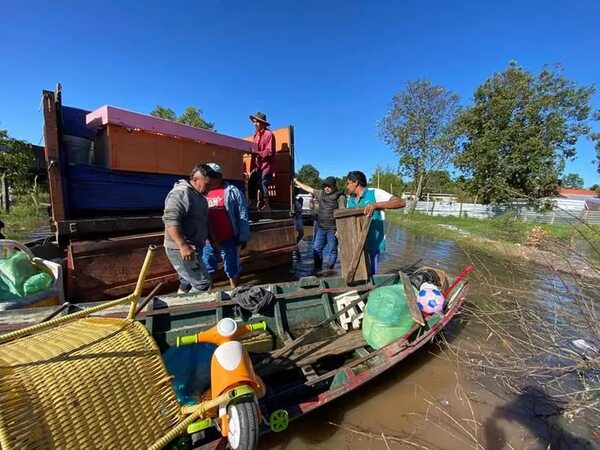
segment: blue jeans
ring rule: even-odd
[[[179,289],[188,292],[193,292],[206,291],[210,288],[211,282],[210,276],[202,260],[200,252],[196,249],[196,258],[191,261],[186,261],[182,260],[179,249],[165,248],[166,254],[171,263],[179,276]]]
[[[220,247],[220,255],[223,262],[223,268],[228,278],[232,279],[238,277],[240,273],[240,263],[237,242],[238,241],[233,237],[219,243]],[[211,244],[207,243],[204,247],[203,252],[203,261],[209,273],[212,274],[217,271],[218,264],[217,257]]]
[[[326,245],[328,245],[330,249],[328,264],[330,266],[334,266],[337,259],[338,247],[338,242],[335,229],[324,229],[319,227],[316,232],[314,239],[313,250],[313,255],[315,267],[317,271],[322,269],[323,259],[323,251]]]
[[[371,275],[374,275],[378,273],[378,269],[380,253],[379,247],[375,249],[370,249],[368,250],[370,265],[370,269]]]

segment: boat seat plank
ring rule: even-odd
[[[271,363],[257,366],[257,373],[261,376],[267,376],[280,371],[298,367],[302,368],[313,364],[323,357],[330,356],[340,355],[351,352],[367,345],[362,335],[362,330],[354,330],[339,336],[334,336],[295,348],[287,357],[278,358],[274,358]],[[267,357],[274,355],[276,350],[269,353]]]

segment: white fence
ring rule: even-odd
[[[553,224],[565,224],[583,221],[589,224],[600,225],[600,211],[591,211],[583,209],[579,204],[568,207],[557,208],[552,211],[544,213],[539,213],[521,203],[506,206],[492,205],[486,205],[445,201],[440,202],[428,201],[417,201],[416,211],[433,215],[465,217],[482,218],[494,218],[508,211],[515,211],[519,218],[524,221]]]

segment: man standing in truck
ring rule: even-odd
[[[265,114],[260,111],[255,114],[249,116],[255,128],[253,140],[258,146],[258,153],[253,155],[250,168],[251,172],[248,184],[250,203],[250,208],[257,208],[257,206],[262,206],[261,211],[271,211],[268,193],[268,187],[273,178],[275,161],[276,147],[276,143],[274,135],[268,128],[270,125]],[[260,192],[262,205],[257,204],[257,193]]]
[[[165,225],[164,245],[167,256],[179,276],[180,283],[178,293],[207,291],[211,285],[211,280],[202,258],[202,254],[205,241],[209,238],[208,203],[204,195],[208,189],[210,179],[209,174],[213,171],[211,167],[205,164],[199,164],[193,169],[189,180],[179,180],[167,195],[162,219]]]
[[[223,172],[220,166],[215,163],[207,163],[213,171],[209,173],[210,183],[206,197],[208,201],[208,212],[209,222],[213,237],[220,247],[220,254],[223,264],[223,270],[229,279],[231,288],[237,287],[239,283],[240,265],[240,254],[238,246],[242,249],[246,247],[249,236],[249,227],[247,206],[245,197],[235,185],[223,180]],[[217,271],[217,253],[211,244],[207,243],[203,250],[203,261],[211,277]]]

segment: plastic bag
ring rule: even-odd
[[[396,285],[381,287],[374,289],[369,295],[366,307],[364,311],[363,327],[363,336],[368,344],[374,348],[378,349],[405,335],[413,325],[414,321],[408,307],[404,290],[403,285]]]
[[[217,346],[210,343],[198,343],[196,344],[170,348],[163,356],[164,361],[168,372],[174,377],[172,383],[178,399],[181,404],[186,405],[196,404],[210,385],[210,376],[211,358]]]
[[[26,280],[23,286],[24,296],[28,296],[36,293],[45,291],[51,288],[53,283],[53,279],[51,275],[45,272],[41,272],[32,276]]]
[[[16,297],[21,298],[25,296],[24,287],[25,282],[32,276],[42,271],[33,266],[28,256],[22,252],[18,252],[7,259],[0,261],[0,276],[8,292],[9,292],[17,296]]]

